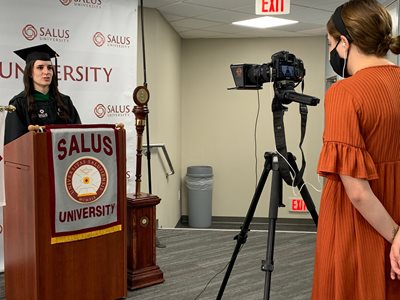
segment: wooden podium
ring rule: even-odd
[[[29,132],[16,140],[6,145],[4,150],[5,168],[5,183],[7,204],[4,208],[4,239],[5,277],[6,299],[11,300],[17,299],[42,300],[92,300],[112,300],[127,297],[127,258],[126,217],[127,209],[126,205],[125,148],[125,130],[119,129],[116,137],[120,146],[118,150],[118,204],[120,211],[122,230],[95,237],[69,242],[51,244],[52,232],[51,195],[49,186],[50,178],[48,166],[51,156],[48,149],[46,133]]]

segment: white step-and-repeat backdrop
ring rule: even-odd
[[[84,124],[100,123],[105,124],[124,123],[127,133],[127,166],[128,192],[133,192],[136,154],[136,144],[135,117],[132,111],[134,104],[132,98],[133,91],[136,86],[137,28],[137,20],[138,0],[131,0],[0,0],[0,105],[7,105],[10,99],[23,90],[23,69],[26,63],[12,52],[18,49],[46,43],[59,54],[58,67],[59,89],[61,93],[69,95],[76,107]],[[3,249],[3,234],[2,211],[0,207],[0,272],[4,270]]]

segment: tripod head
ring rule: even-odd
[[[307,105],[315,106],[321,101],[317,98],[312,96],[297,93],[294,89],[296,86],[293,81],[280,81],[274,83],[274,97],[272,103],[273,120],[276,149],[280,155],[279,160],[280,172],[282,177],[287,184],[293,186],[297,186],[302,179],[306,164],[303,151],[301,147],[305,137],[308,110]],[[301,136],[299,145],[302,155],[302,165],[300,171],[296,168],[296,171],[294,167],[296,165],[293,158],[289,157],[286,144],[283,116],[287,108],[284,104],[289,104],[293,101],[299,103],[299,110],[301,118]]]
[[[319,103],[319,99],[315,97],[303,94],[297,93],[294,89],[296,86],[294,82],[292,81],[278,81],[274,83],[274,91],[275,95],[274,97],[278,99],[281,103],[285,104],[289,104],[293,101],[298,102],[298,103],[308,105],[315,106]]]
[[[296,93],[295,89],[301,82],[302,92],[304,89],[304,78],[306,74],[303,61],[287,51],[281,51],[271,55],[271,63],[257,64],[232,64],[230,67],[234,79],[235,87],[231,89],[246,90],[258,90],[262,88],[263,83],[273,82],[274,96],[272,103],[276,149],[283,156],[279,158],[282,176],[287,184],[292,185],[296,185],[300,181],[305,167],[304,153],[301,147],[305,133],[308,109],[307,105],[316,106],[320,101],[318,98],[300,93]],[[283,114],[287,109],[286,105],[292,102],[296,102],[300,104],[301,124],[301,136],[300,147],[303,158],[303,164],[300,172],[294,172],[292,167],[287,166],[289,159],[286,145],[283,118]]]

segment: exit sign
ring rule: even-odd
[[[291,206],[290,211],[295,212],[306,212],[308,211],[305,203],[303,199],[299,198],[291,198]]]
[[[285,14],[289,14],[290,12],[290,0],[256,0],[256,14],[259,15],[268,15]]]

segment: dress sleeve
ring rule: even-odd
[[[366,148],[361,127],[361,111],[351,92],[338,82],[327,91],[325,99],[325,125],[323,137],[323,144],[318,165],[318,174],[334,180],[340,180],[339,175],[345,175],[357,178],[369,180],[377,179],[378,175],[376,169],[373,159]]]

